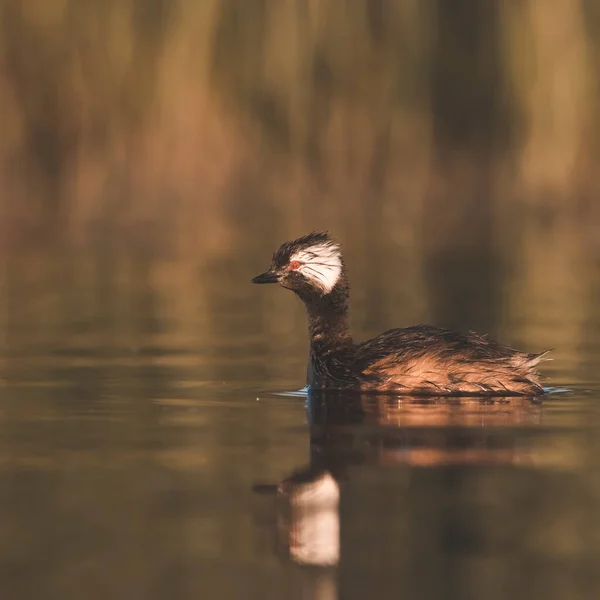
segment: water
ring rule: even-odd
[[[336,399],[290,394],[304,385],[306,342],[304,315],[298,302],[286,291],[247,284],[265,266],[271,253],[258,245],[252,257],[234,251],[217,262],[61,250],[14,255],[5,260],[0,315],[0,563],[3,598],[140,598],[304,598],[534,599],[595,598],[600,592],[597,558],[600,551],[600,376],[600,320],[592,292],[600,281],[591,266],[581,284],[563,292],[569,268],[535,281],[515,273],[492,275],[502,306],[493,310],[474,293],[436,313],[436,285],[381,277],[361,267],[358,247],[348,250],[355,291],[355,329],[362,337],[390,326],[426,321],[480,328],[530,351],[555,346],[554,361],[543,366],[552,386],[570,390],[537,400],[462,401],[374,398]],[[428,265],[425,279],[436,279]]]

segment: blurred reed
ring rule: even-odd
[[[551,6],[533,0],[483,3],[406,0],[267,0],[147,1],[2,0],[0,16],[0,182],[5,240],[67,232],[70,237],[105,244],[117,233],[127,240],[149,239],[152,244],[218,251],[238,241],[241,230],[271,224],[284,237],[321,221],[353,234],[390,228],[398,238],[411,240],[419,228],[442,232],[437,242],[443,245],[465,227],[465,217],[471,214],[483,232],[503,221],[498,214],[526,205],[563,208],[569,213],[594,211],[600,115],[598,97],[598,10],[591,1],[556,0]]]
[[[209,309],[222,301],[218,290],[192,290],[190,283],[201,269],[227,264],[228,272],[245,281],[253,264],[283,240],[315,228],[328,227],[344,241],[363,316],[358,326],[367,332],[390,323],[402,305],[403,318],[493,330],[512,328],[537,344],[554,345],[542,318],[529,319],[542,304],[550,320],[568,305],[577,318],[570,321],[573,352],[597,315],[596,303],[590,300],[590,283],[600,252],[599,180],[596,165],[600,150],[599,43],[600,11],[592,0],[556,0],[551,4],[528,0],[484,2],[432,0],[203,0],[107,0],[99,3],[74,0],[0,0],[0,250],[38,248],[43,241],[66,240],[94,251],[112,249],[116,257],[143,256],[177,257],[176,262],[149,262],[145,276],[162,295],[161,281],[170,280],[168,304],[187,314],[197,314],[199,294]],[[259,308],[267,329],[283,330],[293,308],[269,298]],[[528,331],[519,324],[535,321],[539,330]],[[249,261],[234,264],[240,251]],[[476,306],[490,312],[477,317]],[[4,282],[22,277],[16,271]]]

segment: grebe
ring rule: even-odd
[[[535,354],[523,353],[471,332],[465,334],[447,329],[423,325],[389,330],[374,338],[358,344],[354,344],[349,328],[349,283],[339,244],[326,233],[313,232],[296,240],[284,243],[275,253],[268,271],[251,280],[256,284],[276,283],[295,292],[305,304],[308,316],[310,343],[310,356],[308,368],[308,384],[311,390],[355,390],[417,395],[494,396],[521,395],[536,396],[544,393],[536,367],[546,352]]]

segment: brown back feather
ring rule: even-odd
[[[430,327],[418,326],[405,329],[392,330],[358,347],[358,356],[371,356],[365,361],[363,357],[362,372],[368,387],[413,393],[466,395],[477,394],[503,394],[536,395],[544,392],[536,367],[545,354],[525,354],[472,333],[466,334]]]

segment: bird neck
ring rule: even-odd
[[[308,317],[309,335],[312,352],[325,353],[350,347],[353,343],[349,325],[349,291],[347,283],[344,279],[327,295],[314,295],[310,297],[303,298],[306,308]]]

